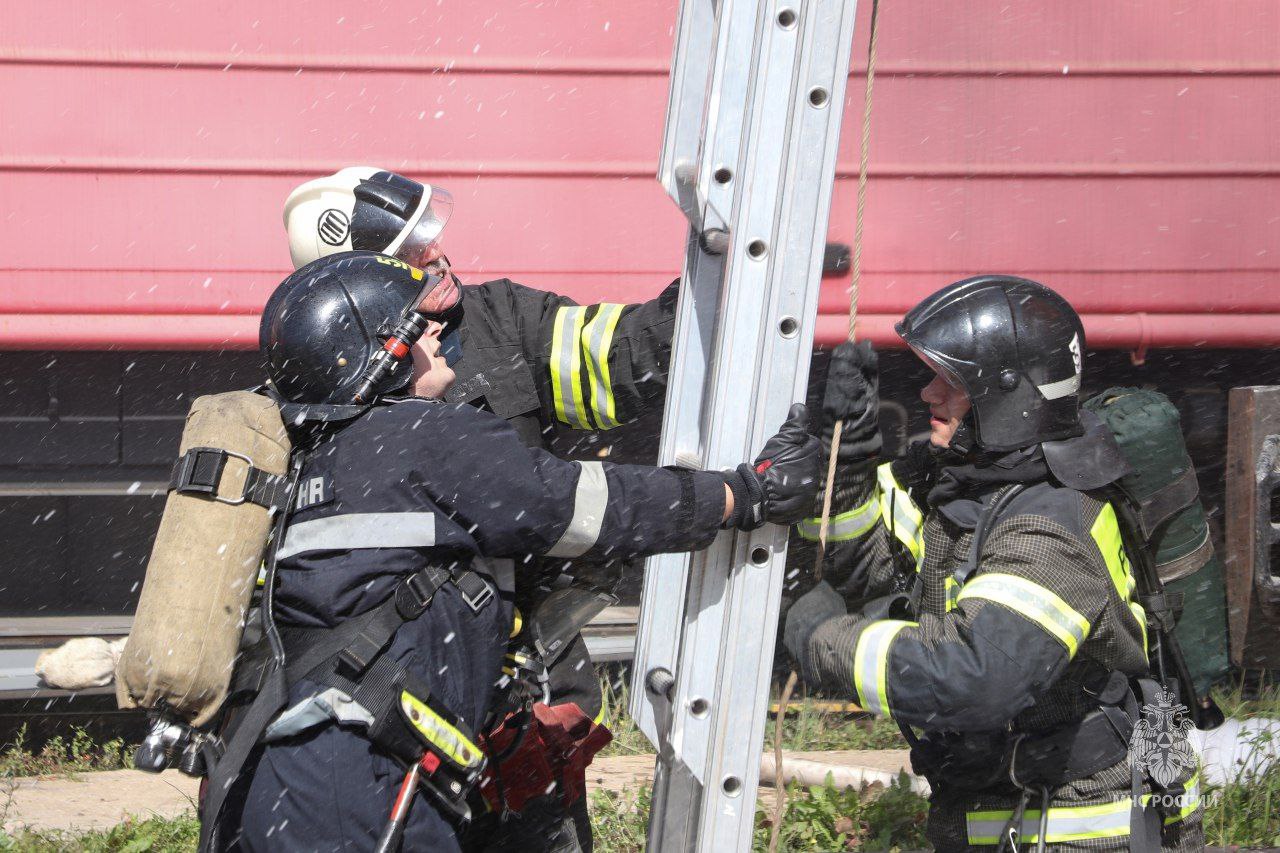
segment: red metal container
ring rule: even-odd
[[[154,2],[122,4],[19,4],[0,33],[0,101],[6,105],[0,188],[7,207],[0,233],[0,349],[244,349],[256,344],[256,313],[289,266],[280,210],[289,188],[309,177],[355,163],[382,166],[440,183],[458,198],[446,245],[465,281],[504,276],[587,300],[638,300],[654,294],[678,272],[685,224],[655,181],[676,2],[408,2]],[[984,270],[1023,273],[1061,289],[1083,313],[1093,347],[1266,347],[1280,341],[1280,210],[1279,6],[1270,2],[1087,0],[987,4],[898,0],[882,12],[860,313],[864,336],[892,344],[892,321],[921,296],[956,278]],[[868,3],[862,3],[830,240],[851,243]],[[843,338],[847,280],[832,278],[823,294],[818,340],[827,344]]]

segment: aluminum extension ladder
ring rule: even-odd
[[[659,179],[690,222],[660,452],[660,463],[717,470],[751,459],[782,423],[790,404],[805,397],[856,9],[855,0],[681,0]],[[785,528],[771,525],[749,534],[724,533],[702,554],[654,556],[648,563],[637,636],[631,714],[659,750],[647,844],[650,851],[730,851],[750,848],[787,540]]]

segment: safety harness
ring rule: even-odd
[[[1163,689],[1173,696],[1195,697],[1194,687],[1173,631],[1178,600],[1164,592],[1135,511],[1127,494],[1116,485],[1105,491],[1115,511],[1125,550],[1134,565],[1137,597],[1150,628],[1149,650],[1150,677],[1132,678],[1095,662],[1079,681],[1080,688],[1096,707],[1076,722],[1045,733],[1017,733],[1007,730],[985,733],[943,733],[922,738],[900,721],[899,726],[912,748],[913,762],[928,778],[935,791],[950,789],[977,791],[1010,786],[1019,793],[1015,809],[968,814],[969,842],[997,844],[997,853],[1018,849],[1024,839],[1033,839],[1041,852],[1048,841],[1069,837],[1129,836],[1129,849],[1138,853],[1158,853],[1161,846],[1160,827],[1189,815],[1198,799],[1195,776],[1187,783],[1161,784],[1133,761],[1130,800],[1112,804],[1049,808],[1055,791],[1069,783],[1089,777],[1126,759],[1143,704],[1155,705]],[[1001,488],[984,509],[975,526],[968,557],[949,579],[948,588],[961,589],[976,571],[990,531],[1025,485],[1018,483]],[[1214,727],[1213,711],[1191,702],[1197,727]],[[918,576],[908,602],[912,614],[919,613],[922,584]],[[1027,812],[1031,798],[1039,796],[1039,812]],[[1146,782],[1156,796],[1142,792]]]
[[[398,629],[426,613],[440,588],[451,583],[474,613],[492,604],[500,572],[492,572],[489,581],[467,561],[427,565],[399,581],[389,599],[371,610],[331,628],[278,628],[272,614],[278,550],[287,526],[287,512],[279,512],[268,551],[260,603],[242,642],[242,655],[235,672],[220,733],[203,735],[207,788],[201,811],[200,851],[219,850],[218,823],[226,798],[250,755],[284,709],[292,688],[304,679],[337,692],[365,720],[369,740],[408,766],[421,765],[418,780],[450,814],[463,821],[470,816],[467,799],[487,763],[473,731],[415,676],[385,653]],[[291,507],[305,452],[295,451],[284,506]]]

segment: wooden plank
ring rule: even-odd
[[[1257,520],[1260,510],[1256,466],[1264,442],[1269,435],[1280,434],[1280,386],[1249,386],[1230,390],[1227,457],[1225,578],[1227,591],[1230,652],[1233,665],[1251,668],[1274,668],[1280,666],[1280,609],[1258,594],[1256,576],[1270,572],[1270,544],[1260,542]]]

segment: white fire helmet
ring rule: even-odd
[[[422,267],[442,254],[439,244],[439,237],[452,212],[453,198],[446,190],[427,184],[422,184],[392,172],[371,167],[347,167],[331,175],[304,183],[293,190],[285,203],[284,218],[294,268],[299,268],[321,257],[352,250],[367,250],[394,256],[413,266]]]

